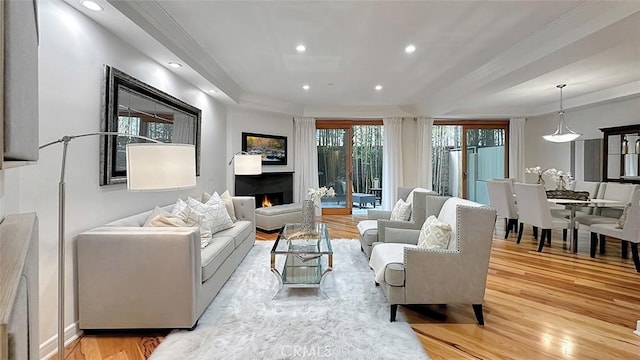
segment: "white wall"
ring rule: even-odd
[[[263,166],[262,172],[293,172],[295,155],[293,150],[294,146],[293,131],[293,116],[291,115],[234,107],[230,107],[227,112],[228,125],[227,130],[227,153],[226,162],[228,162],[232,155],[242,150],[242,140],[241,136],[242,132],[246,132],[282,136],[287,136],[287,165],[275,165]],[[227,167],[227,180],[230,192],[233,192],[234,182],[233,165]]]
[[[174,75],[171,71],[144,55],[60,0],[40,0],[39,6],[40,43],[39,48],[39,79],[40,144],[68,135],[100,131],[101,87],[103,80],[103,64],[111,65],[202,110],[202,127],[201,170],[197,188],[178,192],[150,193],[128,193],[124,184],[99,187],[99,137],[91,137],[76,139],[70,143],[67,162],[66,259],[66,326],[77,322],[75,295],[76,270],[74,237],[80,232],[116,219],[150,209],[154,206],[172,203],[178,197],[199,196],[203,190],[223,191],[226,187],[226,109],[207,95]],[[55,348],[55,336],[57,329],[57,185],[60,171],[61,145],[41,150],[39,164],[0,171],[0,218],[7,214],[17,212],[37,212],[40,223],[40,344],[45,346],[44,351]]]
[[[634,124],[640,124],[640,98],[636,98],[594,106],[577,110],[566,110],[565,119],[569,127],[582,134],[581,140],[603,138],[600,128]],[[543,116],[526,119],[525,130],[525,167],[541,166],[543,168],[555,168],[566,171],[570,171],[570,143],[553,143],[542,140],[542,136],[553,132],[557,125],[557,114],[553,113]],[[527,181],[534,182],[535,176],[527,173]]]

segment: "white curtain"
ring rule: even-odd
[[[417,187],[432,189],[432,171],[433,167],[432,154],[433,150],[432,139],[432,130],[434,119],[421,117],[422,118],[417,118],[416,147],[417,171]]]
[[[525,182],[525,136],[525,118],[511,118],[509,126],[509,177],[515,179],[516,182]]]
[[[174,143],[193,144],[195,139],[194,132],[193,119],[187,115],[176,113],[174,116],[174,120],[172,128],[172,142]]]
[[[388,210],[392,209],[397,199],[397,187],[403,185],[402,140],[402,118],[383,118],[384,131],[383,152],[383,165],[382,188],[383,209]]]
[[[295,159],[294,164],[295,168],[294,177],[294,202],[300,202],[307,199],[308,188],[319,188],[318,171],[318,160],[316,142],[316,133],[315,118],[309,117],[294,117],[294,154]]]

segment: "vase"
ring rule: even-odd
[[[566,182],[563,177],[564,176],[560,176],[557,182],[557,186],[556,190],[566,190]]]
[[[315,202],[311,200],[303,200],[302,209],[301,230],[306,232],[310,232],[314,231],[316,226],[315,223],[315,213],[316,209]]]
[[[535,183],[545,185],[545,182],[542,176],[542,174],[539,174],[538,177],[537,182]]]

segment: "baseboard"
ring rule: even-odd
[[[58,336],[54,334],[54,336],[42,343],[39,347],[40,359],[47,360],[58,353],[57,342]],[[78,321],[66,327],[65,330],[65,347],[77,339],[82,335],[82,331],[78,328]]]

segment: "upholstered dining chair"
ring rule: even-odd
[[[518,218],[518,211],[515,198],[512,191],[512,186],[509,181],[499,180],[487,181],[487,186],[490,206],[496,209],[498,216],[505,218],[505,234],[504,238],[507,239],[512,228],[517,234]]]
[[[519,225],[517,243],[521,241],[525,223],[541,229],[537,251],[541,253],[546,239],[549,246],[551,243],[551,234],[553,229],[570,229],[570,223],[568,219],[552,217],[544,186],[540,184],[533,184],[515,183],[516,200],[518,204]]]
[[[640,258],[638,252],[638,244],[640,241],[640,190],[635,190],[631,200],[631,204],[627,210],[627,215],[626,219],[623,223],[622,228],[616,223],[603,223],[593,224],[590,226],[591,234],[591,243],[590,256],[595,258],[596,249],[598,245],[598,235],[600,235],[600,242],[604,241],[605,236],[621,239],[623,251],[627,246],[627,242],[631,244],[632,256],[637,273],[640,272]]]

